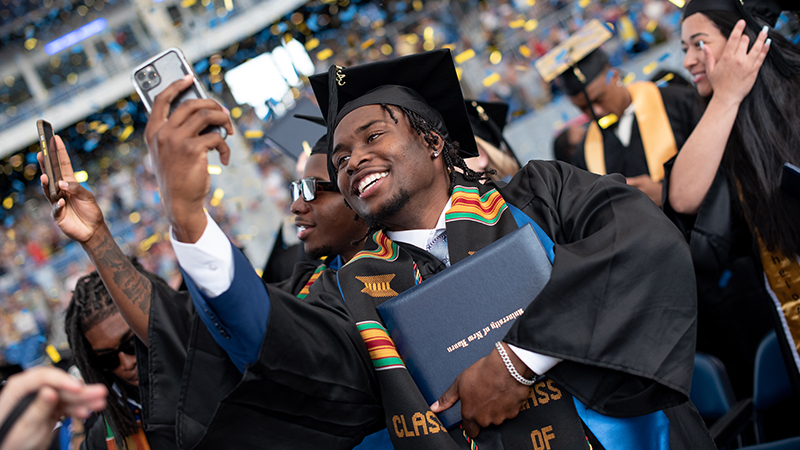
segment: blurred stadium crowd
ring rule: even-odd
[[[293,41],[301,44],[318,72],[333,63],[348,66],[444,47],[453,50],[466,97],[510,103],[512,120],[529,114],[560,95],[556,88],[543,82],[532,66],[535,60],[591,19],[598,18],[610,26],[618,38],[604,48],[616,66],[676,36],[681,10],[668,0],[589,0],[423,1],[311,0],[261,31],[196,62],[194,67],[210,94],[229,108],[262,178],[256,186],[281,209],[275,214],[289,214],[288,182],[295,177],[293,165],[268,138],[270,130],[303,97],[312,97],[300,69],[296,81],[288,79],[282,96],[266,98],[267,109],[239,102],[226,81],[225,73],[258,56]],[[0,323],[0,356],[6,363],[32,366],[47,353],[48,344],[61,349],[65,344],[63,313],[77,278],[93,269],[79,246],[69,242],[49,218],[49,206],[40,191],[36,158],[38,143],[22,149],[5,149],[7,156],[0,161]],[[142,134],[147,114],[135,95],[120,99],[59,132],[70,151],[79,181],[86,181],[97,197],[112,230],[126,253],[136,255],[146,269],[159,274],[177,288],[181,280],[169,242],[167,221],[163,219],[157,186],[151,171]],[[30,87],[22,77],[0,79],[0,128],[25,120],[33,127],[37,88],[50,91],[49,102],[63,102],[76,93],[126,70],[126,60],[136,65],[158,50],[147,21],[140,18],[112,24],[92,46],[78,45],[48,58],[36,69],[42,86]],[[103,9],[124,9],[126,0],[44,1],[50,12],[31,21],[29,17],[37,11],[29,0],[0,0],[0,38],[3,46],[21,45],[32,51],[61,35],[72,23],[102,16]],[[255,3],[226,0],[184,0],[167,7],[174,32],[184,41],[244,13]],[[238,222],[242,209],[258,209],[256,201],[232,204],[216,193],[208,198],[207,210],[228,231]]]

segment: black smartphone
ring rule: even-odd
[[[179,48],[170,48],[154,56],[134,69],[132,75],[132,82],[136,91],[149,113],[151,113],[155,97],[173,83],[188,74],[193,75],[193,84],[174,99],[170,106],[170,114],[184,101],[192,99],[204,99],[208,97],[187,59]],[[227,130],[219,126],[209,126],[200,133],[218,132],[223,138],[227,137]]]
[[[781,188],[785,191],[800,199],[800,168],[790,163],[786,162],[783,166],[781,181]]]
[[[62,176],[60,168],[60,161],[54,136],[52,125],[48,122],[44,120],[37,120],[37,129],[39,136],[40,147],[43,153],[44,172],[48,177],[50,199],[56,199],[64,196],[58,186],[58,182],[62,180]]]

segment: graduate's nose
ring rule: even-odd
[[[360,169],[364,167],[370,160],[371,162],[373,156],[370,150],[363,146],[359,146],[353,150],[347,163],[346,171],[348,176],[351,177]]]
[[[119,352],[118,354],[122,368],[126,370],[132,370],[136,363],[136,355],[129,355],[123,352]]]
[[[303,198],[301,194],[297,199],[293,201],[290,207],[292,214],[298,215],[306,213],[310,210],[309,204]]]
[[[686,52],[683,62],[683,67],[691,72],[691,68],[697,65],[699,61],[697,53],[693,48],[689,48]]]

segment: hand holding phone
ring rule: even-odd
[[[62,180],[61,165],[59,154],[54,136],[52,125],[48,122],[44,120],[37,120],[37,129],[39,136],[39,142],[43,157],[40,161],[43,173],[47,175],[49,198],[53,201],[64,197],[58,186],[58,182]]]
[[[175,82],[190,74],[192,75],[192,84],[173,99],[170,104],[169,115],[171,115],[180,104],[190,99],[209,99],[187,59],[178,48],[170,48],[156,55],[134,69],[132,75],[132,81],[136,91],[146,108],[148,112],[152,114],[153,105],[155,101],[155,97]],[[220,126],[210,125],[200,132],[200,134],[215,132],[219,133],[223,139],[227,137],[227,130]]]
[[[51,214],[56,223],[67,236],[83,244],[95,236],[97,231],[105,226],[103,215],[92,193],[87,190],[75,179],[73,169],[64,143],[58,136],[54,136],[53,143],[47,151],[56,154],[60,162],[60,180],[54,183],[46,173],[40,179],[45,195],[52,206]],[[47,158],[42,153],[38,153],[37,158],[41,167],[45,167]],[[54,185],[58,188],[59,196],[51,196],[50,192]]]

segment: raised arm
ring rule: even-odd
[[[228,164],[230,149],[218,133],[200,134],[209,125],[225,126],[229,135],[234,133],[227,110],[213,100],[190,100],[183,103],[170,114],[170,103],[191,84],[191,78],[187,77],[172,84],[156,97],[145,133],[167,217],[171,225],[172,244],[198,314],[216,341],[228,354],[240,370],[257,359],[260,345],[265,333],[269,309],[269,297],[261,279],[240,252],[232,246],[229,240],[204,210],[204,201],[210,189],[207,152],[215,149],[220,152],[221,162]]]
[[[745,27],[744,21],[740,21],[731,33],[718,63],[709,46],[700,46],[705,57],[706,75],[713,88],[713,95],[703,116],[677,156],[671,173],[669,187],[669,202],[672,209],[681,214],[696,214],[700,207],[714,179],[720,164],[741,103],[754,85],[760,68],[769,49],[769,44],[766,44],[767,32],[761,31],[748,54],[749,37],[743,33]],[[689,54],[687,60],[693,57]]]
[[[147,346],[150,302],[152,287],[150,281],[134,267],[118,246],[104,221],[103,215],[92,193],[82,187],[75,179],[69,156],[61,138],[56,135],[56,142],[61,164],[62,180],[58,186],[66,193],[65,198],[53,202],[49,195],[49,181],[47,175],[41,176],[42,187],[45,195],[52,206],[52,215],[57,224],[67,236],[80,243],[92,261],[122,316],[140,340]],[[38,153],[37,158],[42,166],[42,154]]]

